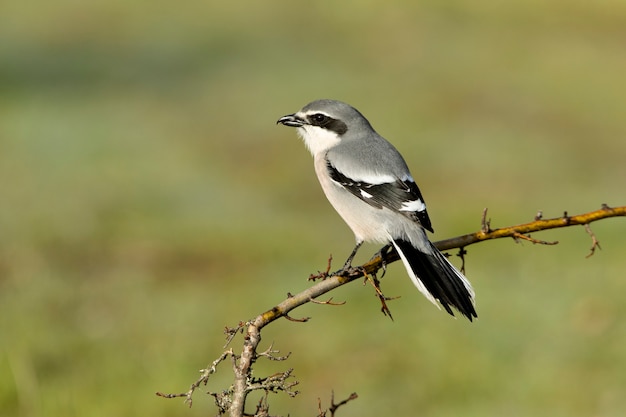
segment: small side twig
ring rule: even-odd
[[[590,249],[590,253],[585,257],[588,258],[594,255],[596,248],[601,250],[601,247],[599,242],[595,234],[591,229],[590,225],[589,224],[585,224],[584,226],[586,231],[590,236],[592,240],[592,246]]]
[[[334,402],[334,393],[333,391],[331,398],[331,406],[329,410],[331,412],[331,416],[334,416],[335,411],[340,407],[344,405],[350,401],[358,398],[358,396],[356,393],[352,393],[349,397],[343,400],[336,404]]]
[[[322,399],[318,398],[318,409],[319,413],[317,417],[326,417],[327,411],[330,411],[332,417],[334,417],[336,410],[350,401],[357,399],[358,397],[357,393],[353,393],[348,397],[338,403],[334,403],[334,391],[331,391],[331,405],[328,410],[323,410],[321,406],[321,400]]]
[[[314,281],[318,279],[325,279],[330,276],[330,272],[333,256],[332,258],[332,254],[330,254],[327,263],[327,267],[325,271],[318,272],[317,274],[310,274],[310,275],[308,279],[310,281]]]
[[[256,390],[263,390],[267,392],[272,392],[285,391],[290,397],[294,397],[300,392],[291,390],[294,386],[298,385],[298,381],[293,381],[287,382],[293,372],[293,368],[291,368],[286,371],[277,373],[264,378],[251,378],[250,382],[247,387],[248,392]]]
[[[491,219],[487,220],[487,216],[488,208],[484,208],[483,211],[481,221],[481,231],[484,233],[489,233],[491,230],[490,225]]]
[[[231,342],[237,334],[238,333],[243,333],[243,330],[246,325],[247,327],[247,323],[240,321],[237,327],[233,328],[227,327],[225,327],[224,332],[227,336],[227,340],[226,343],[223,348],[225,349]]]
[[[346,303],[346,301],[338,302],[333,302],[332,300],[333,298],[332,297],[325,301],[321,301],[311,298],[309,301],[315,304],[324,305],[338,306],[345,305]]]
[[[555,245],[559,243],[558,241],[547,241],[535,239],[528,235],[516,232],[514,232],[512,236],[515,241],[517,242],[520,240],[525,240],[530,242],[534,244],[549,245]]]
[[[309,321],[311,317],[295,318],[292,317],[285,313],[283,316],[284,317],[288,320],[294,322],[300,322],[302,323],[307,322]]]
[[[201,374],[200,378],[191,384],[190,388],[187,392],[175,394],[171,393],[167,394],[160,392],[156,392],[156,395],[165,398],[170,398],[185,397],[185,402],[191,409],[193,402],[192,397],[196,389],[202,385],[206,385],[208,381],[210,375],[216,372],[216,368],[219,363],[225,360],[228,356],[234,357],[236,356],[231,348],[223,352],[220,357],[213,361],[212,364],[205,369],[200,370]]]
[[[466,273],[465,268],[465,256],[468,252],[466,251],[464,247],[460,247],[458,252],[457,255],[457,256],[461,258],[461,265],[460,272],[464,274]]]
[[[284,361],[286,360],[290,357],[291,353],[290,351],[287,355],[281,356],[276,356],[274,355],[279,353],[281,352],[277,350],[273,350],[273,342],[265,351],[257,353],[258,358],[259,357],[264,357],[270,360],[277,361]]]
[[[401,297],[386,297],[383,293],[380,287],[380,282],[376,276],[376,274],[369,274],[364,269],[363,273],[365,277],[366,282],[368,282],[374,287],[377,297],[381,303],[381,311],[384,315],[389,317],[393,322],[393,317],[390,310],[387,305],[386,301],[394,300]]]

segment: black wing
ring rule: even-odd
[[[327,165],[330,175],[333,180],[341,185],[355,196],[374,207],[382,209],[384,207],[402,214],[419,223],[427,230],[434,233],[424,202],[424,200],[418,187],[413,180],[402,180],[398,179],[393,182],[389,182],[376,184],[353,180],[342,173],[327,160]]]

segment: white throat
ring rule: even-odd
[[[313,156],[326,151],[339,143],[341,139],[335,132],[316,126],[308,125],[304,125],[296,129],[298,133]]]

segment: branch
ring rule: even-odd
[[[338,287],[363,277],[373,276],[386,265],[400,259],[394,250],[375,257],[370,261],[343,274],[329,276],[330,260],[326,271],[310,277],[312,278],[326,278],[311,287],[295,295],[289,294],[284,301],[246,323],[240,322],[236,328],[226,328],[227,346],[239,332],[245,333],[243,350],[240,356],[234,354],[231,348],[202,372],[201,378],[192,384],[189,391],[179,394],[156,394],[165,397],[185,397],[187,403],[191,406],[191,397],[196,388],[207,383],[209,375],[215,372],[215,366],[230,355],[235,378],[233,385],[221,394],[225,397],[217,403],[220,408],[220,415],[227,410],[231,417],[240,417],[245,415],[246,396],[253,390],[262,389],[266,392],[285,391],[291,395],[297,393],[290,390],[297,382],[288,383],[284,381],[291,375],[291,370],[263,379],[252,378],[252,366],[259,357],[269,357],[276,360],[283,360],[288,357],[272,357],[273,351],[271,346],[264,352],[257,352],[261,339],[261,331],[265,326],[282,317],[295,321],[306,322],[308,318],[294,319],[289,316],[289,312],[304,304],[311,302],[319,304],[335,305],[330,300],[317,302],[317,298]],[[536,214],[534,222],[492,230],[486,216],[486,208],[483,213],[481,230],[473,233],[433,243],[441,251],[460,247],[462,255],[466,246],[483,241],[508,237],[527,240],[540,244],[554,244],[558,242],[546,242],[531,238],[528,234],[532,232],[584,224],[593,241],[591,252],[600,247],[598,241],[588,225],[592,222],[611,217],[626,216],[626,206],[612,208],[603,203],[601,209],[580,215],[569,216],[566,211],[562,217],[543,220],[541,213]],[[260,412],[258,405],[256,415],[267,415]],[[379,293],[385,307],[384,301],[386,297]],[[337,408],[349,400],[336,404]],[[330,407],[333,414],[336,408]]]
[[[261,331],[265,326],[281,317],[289,317],[288,313],[294,309],[315,299],[331,290],[361,277],[361,271],[356,271],[348,276],[334,276],[318,283],[304,291],[297,294],[288,296],[286,300],[269,310],[259,315],[248,323],[243,350],[238,363],[234,368],[235,372],[235,380],[233,386],[232,404],[228,413],[232,416],[244,416],[246,398],[250,390],[248,385],[251,377],[252,366],[258,355],[256,351],[261,341]]]
[[[587,225],[595,221],[611,217],[626,216],[626,206],[612,208],[603,203],[601,209],[587,213],[578,215],[570,216],[565,212],[563,216],[556,218],[543,220],[539,214],[533,222],[529,223],[492,230],[487,226],[486,230],[482,230],[469,234],[436,242],[435,245],[439,250],[446,250],[468,246],[472,244],[487,240],[508,237],[514,237],[517,235],[527,235],[528,233],[557,228],[567,227],[577,225]]]

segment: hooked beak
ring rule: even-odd
[[[282,117],[278,119],[277,124],[282,124],[286,126],[295,127],[302,127],[305,123],[306,125],[306,121],[295,114],[291,114]]]

